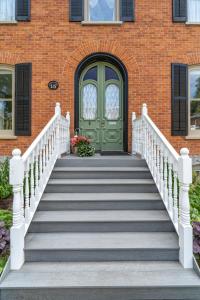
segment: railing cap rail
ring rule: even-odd
[[[51,119],[46,125],[43,129],[35,139],[28,149],[27,150],[23,155],[22,158],[24,162],[25,162],[35,149],[39,143],[45,135],[47,131],[58,117],[60,116],[60,103],[56,103],[55,112],[54,116]]]
[[[158,128],[148,115],[145,114],[144,117],[150,125],[152,128],[156,133],[158,137],[163,143],[169,152],[173,157],[177,162],[179,158],[179,155],[172,145],[171,145],[163,134]]]

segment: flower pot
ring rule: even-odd
[[[73,154],[77,154],[78,152],[78,147],[72,147],[72,152]]]

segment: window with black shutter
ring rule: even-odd
[[[188,69],[187,65],[181,64],[172,64],[172,135],[175,136],[187,136],[188,132]]]
[[[16,0],[16,20],[19,21],[30,21],[30,16],[31,4],[31,0]]]
[[[70,21],[80,22],[81,21],[93,23],[104,23],[121,22],[121,21],[125,22],[129,22],[134,21],[134,0],[70,0]]]
[[[15,67],[15,135],[18,136],[27,136],[31,135],[31,109],[32,81],[32,64],[30,63],[26,63],[24,64],[17,64]]]
[[[189,135],[191,136],[195,136],[200,137],[200,66],[190,66],[188,74],[189,74],[188,78],[189,84],[189,94],[188,92],[189,98],[189,125]]]
[[[134,21],[134,1],[132,0],[121,0],[120,3],[120,16],[122,21],[126,22],[130,22]]]
[[[77,22],[79,22],[83,20],[84,16],[84,0],[70,0],[70,21]]]
[[[173,0],[173,21],[176,22],[186,22],[187,20],[187,0]]]
[[[10,66],[6,66],[1,65],[0,68],[0,136],[2,137],[6,137],[13,136],[14,134],[14,120],[13,116],[14,108],[14,102],[15,98],[14,93],[14,68]]]

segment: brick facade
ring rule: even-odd
[[[31,6],[31,22],[23,22],[13,25],[0,24],[0,64],[8,64],[12,65],[22,62],[32,62],[33,71],[32,84],[32,137],[19,137],[15,140],[0,140],[0,155],[10,155],[13,148],[18,147],[24,151],[54,113],[55,102],[61,102],[63,113],[70,110],[72,119],[72,128],[74,123],[74,74],[79,63],[87,56],[95,52],[106,52],[115,56],[123,62],[127,69],[129,78],[129,151],[131,146],[131,112],[135,110],[138,115],[143,101],[148,104],[150,116],[178,151],[182,147],[188,147],[193,155],[200,153],[200,140],[188,140],[182,137],[171,137],[171,63],[176,62],[190,64],[200,64],[200,26],[177,23],[172,23],[172,1],[163,1],[157,0],[151,1],[145,0],[135,1],[135,22],[125,23],[121,25],[85,25],[69,22],[69,0],[63,0],[54,1],[46,0],[42,1],[34,0]],[[60,85],[59,90],[53,91],[49,90],[47,85],[50,80],[58,80]]]

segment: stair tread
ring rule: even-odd
[[[41,201],[53,201],[57,200],[62,201],[108,201],[112,200],[117,201],[125,200],[126,201],[143,200],[147,200],[151,201],[152,200],[156,200],[161,201],[161,197],[160,197],[159,193],[44,193]]]
[[[78,250],[85,249],[100,249],[111,249],[113,250],[128,249],[178,249],[178,239],[176,233],[172,232],[158,232],[154,233],[148,232],[149,233],[143,232],[123,233],[119,232],[113,233],[62,233],[29,233],[26,238],[25,249],[30,250],[34,250],[39,249],[43,250],[66,249],[74,249]]]
[[[140,221],[138,222],[159,221],[170,221],[168,214],[165,210],[107,210],[109,211],[103,210],[73,210],[69,211],[37,211],[34,217],[33,222],[113,222],[113,221],[117,222]]]
[[[135,262],[98,262],[52,263],[43,263],[39,262],[35,263],[25,263],[19,271],[11,271],[0,286],[0,288],[21,288],[31,288],[46,287],[51,288],[55,287],[59,288],[64,287],[68,288],[73,287],[86,287],[90,288],[97,287],[106,287],[111,288],[126,287],[145,287],[154,288],[171,287],[200,287],[200,279],[194,271],[185,269],[177,262],[139,261]]]
[[[117,171],[122,172],[141,172],[146,171],[150,172],[148,168],[146,167],[135,167],[129,166],[131,167],[54,167],[53,172],[58,172],[62,171],[67,172],[78,172],[82,171],[87,172],[93,171],[98,172],[103,172],[108,171],[113,172]]]
[[[155,184],[153,179],[50,179],[48,183],[48,185],[53,185],[57,184],[57,185],[61,184],[68,185],[102,185],[100,184],[108,185],[112,185],[110,184],[117,185],[136,185],[140,184],[150,185]]]

